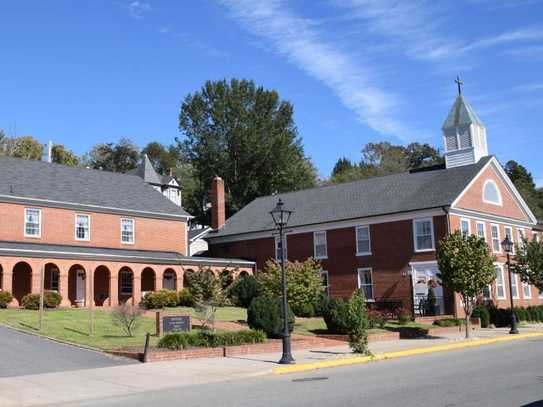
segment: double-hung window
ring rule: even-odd
[[[517,274],[511,273],[510,272],[509,277],[512,278],[511,284],[513,299],[519,299],[519,291]]]
[[[518,229],[518,246],[522,248],[524,247],[524,244],[526,237],[524,229]]]
[[[514,244],[515,242],[513,236],[513,230],[511,226],[505,226],[504,228],[505,236],[509,238],[509,240],[513,243],[512,250],[512,254],[514,254],[515,250]]]
[[[357,251],[357,255],[370,255],[371,253],[370,226],[357,226],[356,229]]]
[[[121,243],[126,244],[134,244],[135,242],[135,224],[134,219],[128,218],[122,218],[121,221]]]
[[[29,237],[41,237],[41,209],[33,208],[25,208],[24,236]]]
[[[132,295],[133,289],[133,281],[132,274],[130,271],[126,270],[122,270],[120,273],[120,279],[121,295]]]
[[[496,253],[500,253],[501,251],[501,243],[500,238],[499,225],[495,224],[492,224],[491,227],[492,251]]]
[[[531,286],[530,284],[526,282],[522,282],[523,293],[523,297],[526,299],[531,299],[532,297],[531,290]]]
[[[321,270],[320,273],[321,280],[322,282],[322,289],[326,296],[329,297],[330,295],[329,278],[329,274],[327,270]]]
[[[477,236],[482,239],[485,240],[486,240],[486,234],[485,227],[485,223],[483,222],[478,221],[477,223],[476,221],[476,228]]]
[[[75,221],[75,240],[90,241],[90,215],[80,214],[76,214]]]
[[[505,285],[504,280],[504,275],[503,266],[499,264],[495,264],[496,276],[496,291],[497,299],[505,299],[506,297]]]
[[[366,301],[374,301],[372,270],[371,268],[359,268],[358,271],[358,284],[359,288],[363,290],[365,297]]]
[[[427,251],[431,251],[435,249],[434,243],[433,228],[433,222],[431,218],[427,218],[425,219],[417,219],[413,220],[414,240],[414,247],[416,252]]]
[[[326,231],[317,231],[319,232],[314,232],[313,236],[314,244],[314,259],[327,259],[327,236]]]
[[[275,236],[275,257],[277,261],[281,261],[282,260],[281,251],[281,241],[279,236]],[[282,251],[284,255],[285,261],[288,260],[287,243],[287,236],[285,235],[283,239],[284,245],[283,249]]]
[[[470,234],[471,233],[470,222],[468,219],[461,219],[460,223],[460,227],[461,233],[463,236],[468,237]]]

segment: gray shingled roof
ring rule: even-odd
[[[220,230],[208,234],[208,239],[246,233],[273,230],[274,226],[269,213],[277,203],[278,198],[282,198],[286,207],[295,211],[288,222],[291,227],[383,215],[450,205],[480,170],[492,157],[485,157],[475,164],[448,169],[437,169],[404,173],[309,189],[258,198],[254,200],[230,218]]]
[[[131,175],[136,175],[143,179],[145,182],[157,185],[162,185],[162,181],[160,176],[158,175],[146,153],[144,155],[139,165],[134,169],[127,172]]]
[[[442,127],[442,129],[454,128],[464,126],[464,125],[475,124],[482,126],[484,125],[475,112],[471,106],[463,96],[464,95],[458,95]]]
[[[0,156],[0,199],[5,200],[24,198],[31,199],[39,199],[60,202],[59,206],[94,206],[111,208],[124,211],[146,212],[159,215],[176,216],[191,216],[185,211],[176,205],[137,175],[123,174],[83,168],[79,168],[38,161]]]
[[[241,265],[253,265],[254,262],[241,259],[225,259],[209,257],[200,257],[184,256],[174,252],[127,249],[118,249],[94,247],[89,247],[22,242],[4,241],[0,241],[0,255],[9,256],[47,258],[80,259],[91,259],[97,261],[111,261],[135,263],[168,264],[197,265],[201,264],[206,265],[226,265],[230,266]]]

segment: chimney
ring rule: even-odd
[[[225,201],[224,182],[222,178],[215,176],[212,181],[211,195],[212,199],[211,218],[211,225],[214,230],[220,229],[225,223]]]

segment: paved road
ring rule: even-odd
[[[9,377],[42,373],[66,371],[70,370],[112,366],[130,363],[135,363],[125,359],[115,358],[96,352],[82,349],[48,340],[32,335],[22,333],[0,326],[0,377]]]
[[[265,377],[172,389],[129,396],[75,404],[81,406],[117,407],[122,406],[138,407],[179,405],[195,407],[202,406],[270,407],[285,406],[307,407],[316,406],[393,406],[403,407],[440,406],[483,406],[504,407],[519,406],[530,407],[543,406],[543,341],[539,339],[521,341],[464,350],[391,360],[371,364],[321,370],[307,374]]]

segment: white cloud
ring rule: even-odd
[[[148,3],[136,0],[131,2],[127,5],[128,12],[131,17],[137,19],[141,18],[143,15],[151,10],[151,6]]]
[[[520,85],[513,88],[513,90],[517,91],[526,92],[532,92],[543,91],[543,82],[538,82],[540,83],[532,83]]]
[[[520,29],[518,30],[505,32],[500,34],[479,39],[469,44],[462,49],[465,51],[471,51],[483,48],[502,45],[518,42],[536,41],[543,39],[543,29]]]
[[[422,135],[397,118],[397,109],[400,103],[400,98],[394,94],[383,90],[375,85],[375,78],[367,64],[347,52],[340,49],[340,44],[329,42],[324,34],[320,33],[317,29],[315,21],[298,16],[289,11],[285,3],[275,0],[262,1],[240,0],[222,0],[223,4],[228,7],[233,17],[253,33],[270,44],[275,51],[305,72],[331,89],[339,98],[345,106],[354,111],[362,122],[379,133],[398,137],[406,142]]]

